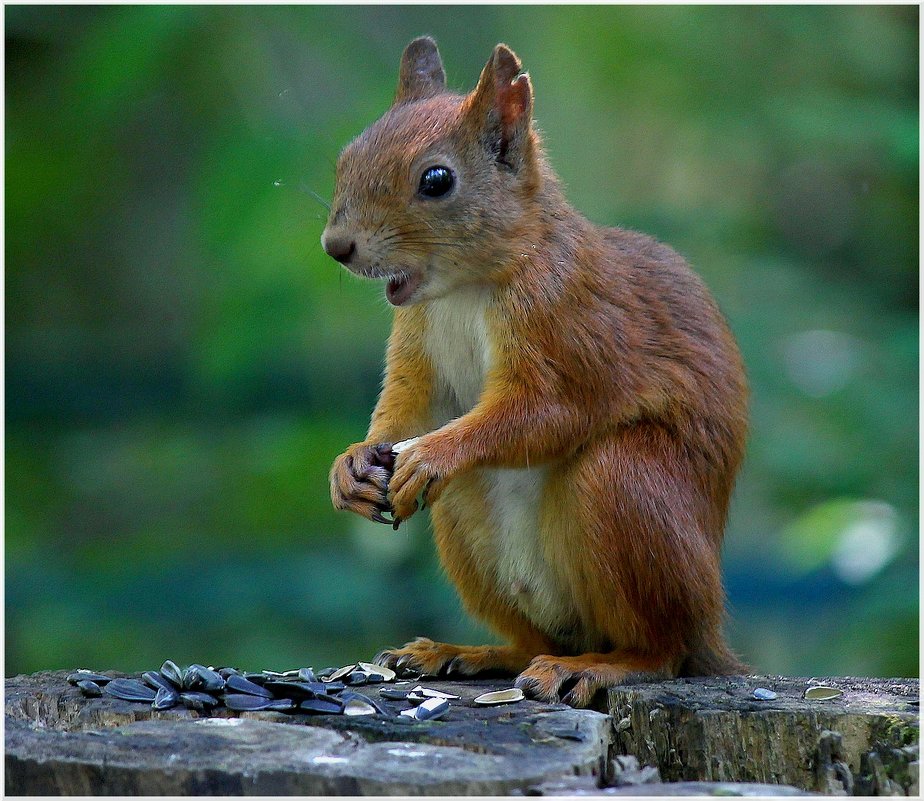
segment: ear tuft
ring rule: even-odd
[[[481,74],[477,86],[466,100],[465,113],[470,125],[477,129],[482,140],[486,142],[497,163],[506,168],[517,170],[530,164],[533,157],[533,146],[531,137],[532,89],[529,76],[521,71],[522,65],[520,60],[510,48],[503,44],[497,44]]]
[[[435,40],[427,35],[415,39],[407,45],[402,56],[399,72],[399,80],[394,101],[395,105],[429,97],[439,94],[445,90],[446,80],[441,58]]]
[[[493,52],[492,57],[495,80],[498,85],[505,84],[510,84],[520,71],[522,66],[521,61],[509,47],[501,43],[496,46]]]

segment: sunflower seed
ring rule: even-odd
[[[89,697],[101,697],[103,691],[98,684],[88,679],[83,679],[76,682],[76,685],[84,696]]]
[[[176,690],[172,683],[160,673],[155,671],[148,671],[142,674],[142,679],[144,683],[156,691],[160,690],[162,688],[166,688],[172,691]]]
[[[230,709],[236,711],[290,711],[298,705],[290,699],[275,699],[239,693],[226,693],[224,697],[225,706]]]
[[[297,675],[299,680],[307,682],[314,682],[319,681],[311,667],[305,668],[299,668]]]
[[[197,691],[190,691],[179,694],[180,699],[187,708],[199,711],[209,710],[219,705],[219,699],[206,693]]]
[[[298,707],[298,703],[292,699],[285,698],[281,699],[272,699],[265,708],[268,711],[278,711],[283,712],[292,710]]]
[[[159,711],[167,710],[177,705],[180,701],[180,696],[178,692],[172,688],[168,687],[160,687],[157,691],[154,701],[152,703],[152,708]]]
[[[314,697],[317,694],[326,692],[326,685],[316,683],[312,684],[303,682],[275,680],[265,682],[264,689],[271,692],[274,697],[279,698],[290,698],[296,700],[302,700]]]
[[[314,698],[304,700],[299,705],[299,709],[314,713],[325,714],[342,714],[345,705],[337,699],[329,696],[325,697],[318,696]]]
[[[71,674],[67,678],[68,682],[73,685],[77,685],[81,681],[91,681],[98,685],[104,685],[111,681],[110,677],[84,669],[81,669]]]
[[[224,703],[227,708],[236,711],[255,711],[266,710],[273,703],[274,699],[261,696],[239,693],[226,693],[223,697]]]
[[[482,694],[475,698],[473,702],[479,705],[498,705],[508,703],[514,703],[523,700],[524,694],[522,690],[517,688],[506,689]]]
[[[161,675],[171,683],[176,689],[182,688],[184,680],[184,671],[170,660],[166,660],[160,669]]]
[[[242,675],[240,671],[234,668],[228,667],[217,668],[216,672],[226,680],[233,675],[240,676]]]
[[[225,680],[216,672],[204,666],[197,664],[192,664],[186,671],[184,678],[183,686],[186,690],[210,692],[219,692],[224,688]]]
[[[753,697],[759,700],[773,700],[778,697],[777,693],[771,690],[764,688],[756,688],[753,692]]]
[[[114,679],[104,686],[105,693],[121,700],[145,702],[152,702],[156,696],[156,692],[152,689],[139,681],[131,679],[120,678]]]
[[[270,690],[251,681],[242,676],[234,675],[229,675],[225,681],[225,689],[238,693],[242,693],[266,698],[270,698],[274,695]]]

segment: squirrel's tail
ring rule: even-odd
[[[681,667],[679,675],[684,677],[705,676],[714,676],[744,674],[749,672],[748,666],[741,662],[735,654],[731,652],[720,634],[717,633],[711,637],[703,637],[699,639]]]

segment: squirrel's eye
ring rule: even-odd
[[[439,197],[444,195],[450,191],[454,184],[454,174],[450,169],[444,166],[434,166],[425,170],[421,177],[418,189],[419,194],[429,197]]]

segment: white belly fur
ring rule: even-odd
[[[543,466],[527,469],[492,469],[482,471],[488,487],[487,497],[496,531],[495,571],[499,584],[515,602],[519,609],[541,629],[550,633],[556,633],[567,627],[574,616],[573,607],[547,560],[541,537],[539,515],[547,470]]]
[[[572,607],[545,558],[539,528],[539,513],[547,470],[541,466],[530,469],[484,469],[482,473],[487,487],[487,500],[494,531],[489,553],[481,554],[481,563],[495,574],[497,585],[538,627],[550,632],[558,630],[572,618]],[[434,416],[439,426],[472,410],[480,398],[491,361],[490,341],[486,317],[490,296],[486,289],[465,288],[428,303],[427,351],[435,370],[438,386],[434,406]]]

